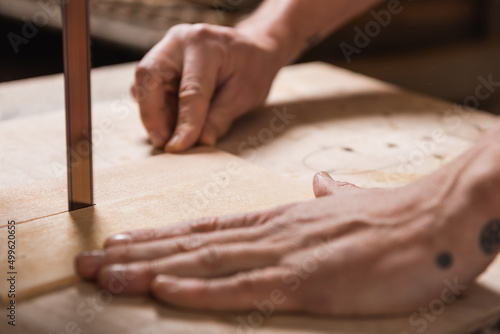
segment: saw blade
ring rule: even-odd
[[[68,199],[70,211],[93,205],[92,144],[91,116],[90,81],[90,50],[88,6],[88,0],[61,0],[63,28],[65,86],[66,130],[67,152]]]

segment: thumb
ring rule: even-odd
[[[316,197],[320,197],[333,195],[335,193],[348,191],[359,188],[353,184],[346,182],[337,181],[332,179],[328,173],[323,171],[316,174],[313,179],[313,190]]]

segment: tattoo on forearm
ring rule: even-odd
[[[494,219],[489,221],[482,230],[479,238],[480,248],[488,255],[492,255],[500,250],[500,219]]]
[[[452,255],[448,252],[443,252],[439,254],[436,259],[436,262],[439,268],[444,269],[446,269],[450,267],[453,263],[453,259]]]

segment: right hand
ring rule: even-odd
[[[226,133],[235,119],[250,110],[263,104],[267,96],[273,80],[281,65],[278,55],[276,43],[271,39],[264,36],[251,36],[234,28],[203,24],[181,24],[171,28],[162,40],[147,53],[136,68],[135,81],[130,91],[139,105],[142,121],[154,146],[169,152],[178,152],[186,150],[196,144],[214,145],[217,139]]]

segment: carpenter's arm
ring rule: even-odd
[[[283,65],[291,62],[302,52],[325,38],[332,32],[375,5],[382,2],[382,0],[361,0],[357,1],[343,0],[266,0],[254,14],[236,26],[237,30],[258,36],[269,37],[276,41]],[[390,9],[397,12],[401,6],[399,1],[388,1]]]

